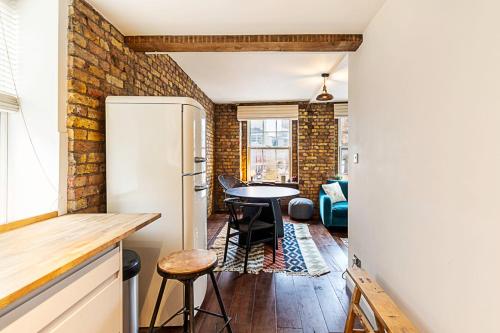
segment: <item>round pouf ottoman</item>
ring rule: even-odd
[[[312,200],[305,198],[294,198],[289,202],[288,209],[288,213],[290,218],[298,220],[308,220],[312,218],[314,205]]]

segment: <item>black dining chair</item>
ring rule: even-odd
[[[259,220],[263,208],[269,207],[269,203],[257,203],[243,202],[236,198],[229,198],[224,200],[229,212],[229,217],[223,262],[226,262],[229,243],[245,248],[244,273],[247,273],[248,256],[252,245],[262,243],[273,242],[273,262],[275,262],[276,252],[278,245],[276,223]],[[238,241],[231,240],[233,236],[246,237],[245,245],[240,245]],[[259,231],[259,240],[252,240],[252,233]],[[231,229],[237,230],[231,234]],[[247,213],[251,210],[251,214]]]
[[[225,191],[231,188],[238,187],[247,187],[248,185],[247,183],[233,176],[218,175],[218,181]]]

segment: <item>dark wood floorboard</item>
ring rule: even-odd
[[[235,291],[235,280],[238,275],[237,273],[229,272],[222,272],[218,274],[218,281],[217,281],[224,304],[227,310],[228,306],[231,302],[233,295]],[[199,313],[201,314],[196,316],[198,322],[199,321],[203,320],[203,323],[200,328],[202,328],[201,332],[211,333],[215,333],[219,331],[224,324],[224,320],[220,318]],[[214,292],[210,299],[207,305],[207,310],[216,313],[220,313],[220,309]]]
[[[232,318],[232,327],[235,333],[251,333],[254,308],[255,294],[257,279],[258,276],[254,274],[242,274],[237,279],[235,290],[230,306],[230,315]]]
[[[300,317],[300,311],[298,305],[293,279],[283,273],[274,274],[275,278],[276,290],[277,312],[277,320],[279,328],[302,328]]]
[[[252,324],[252,333],[276,333],[277,329],[276,308],[275,279],[273,274],[258,274],[255,290],[254,306]]]
[[[310,231],[317,246],[332,271],[328,274],[319,277],[291,276],[281,273],[240,274],[227,272],[216,273],[219,287],[227,310],[232,319],[233,333],[335,333],[343,331],[350,295],[347,290],[345,281],[342,276],[348,264],[347,248],[340,238],[347,238],[346,230],[329,230],[317,221],[310,221]],[[197,333],[212,333],[222,326],[222,320],[200,313],[196,317]],[[227,218],[225,214],[214,214],[208,220],[208,242],[210,246],[223,226]],[[220,312],[213,289],[209,283],[203,307],[214,312]],[[161,333],[183,332],[181,328],[162,328]],[[142,333],[148,332],[141,328]]]
[[[320,304],[321,310],[329,332],[344,332],[346,313],[343,308],[342,305],[337,297],[332,297],[332,295],[336,295],[328,277],[326,276],[322,276],[312,279],[317,298]]]
[[[319,301],[314,289],[313,278],[304,276],[293,276],[294,283],[300,311],[300,317],[302,324],[302,329],[304,333],[328,333],[326,322],[321,309]]]

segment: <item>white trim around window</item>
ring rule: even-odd
[[[8,156],[7,152],[8,146],[8,135],[7,131],[8,127],[8,114],[4,112],[0,112],[0,224],[6,223],[7,219],[7,202],[8,180]]]
[[[247,121],[247,176],[247,180],[250,181],[252,176],[251,175],[252,166],[251,163],[251,151],[254,150],[288,150],[288,178],[286,181],[290,180],[292,176],[292,168],[293,156],[292,158],[293,141],[292,134],[293,136],[292,126],[293,128],[292,119],[288,119],[289,121],[289,127],[288,146],[264,146],[266,145],[251,147],[251,120],[263,120],[261,121],[269,120],[281,120],[279,119],[252,119]],[[275,181],[279,182],[279,179],[264,178],[257,181]]]
[[[337,140],[338,140],[337,163],[337,173],[347,180],[348,174],[348,162],[349,154],[348,139],[349,141],[348,134],[349,130],[348,117],[346,116],[336,116],[337,124],[338,135]],[[342,144],[343,128],[345,125],[347,132],[347,144]],[[344,168],[342,168],[343,152],[345,152],[346,159],[345,163]]]

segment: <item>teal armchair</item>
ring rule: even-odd
[[[338,202],[332,205],[330,197],[325,193],[322,187],[320,187],[319,200],[319,206],[320,216],[324,225],[327,227],[348,227],[348,201]],[[348,200],[348,181],[342,180],[328,180],[327,184],[338,182],[346,199]]]

